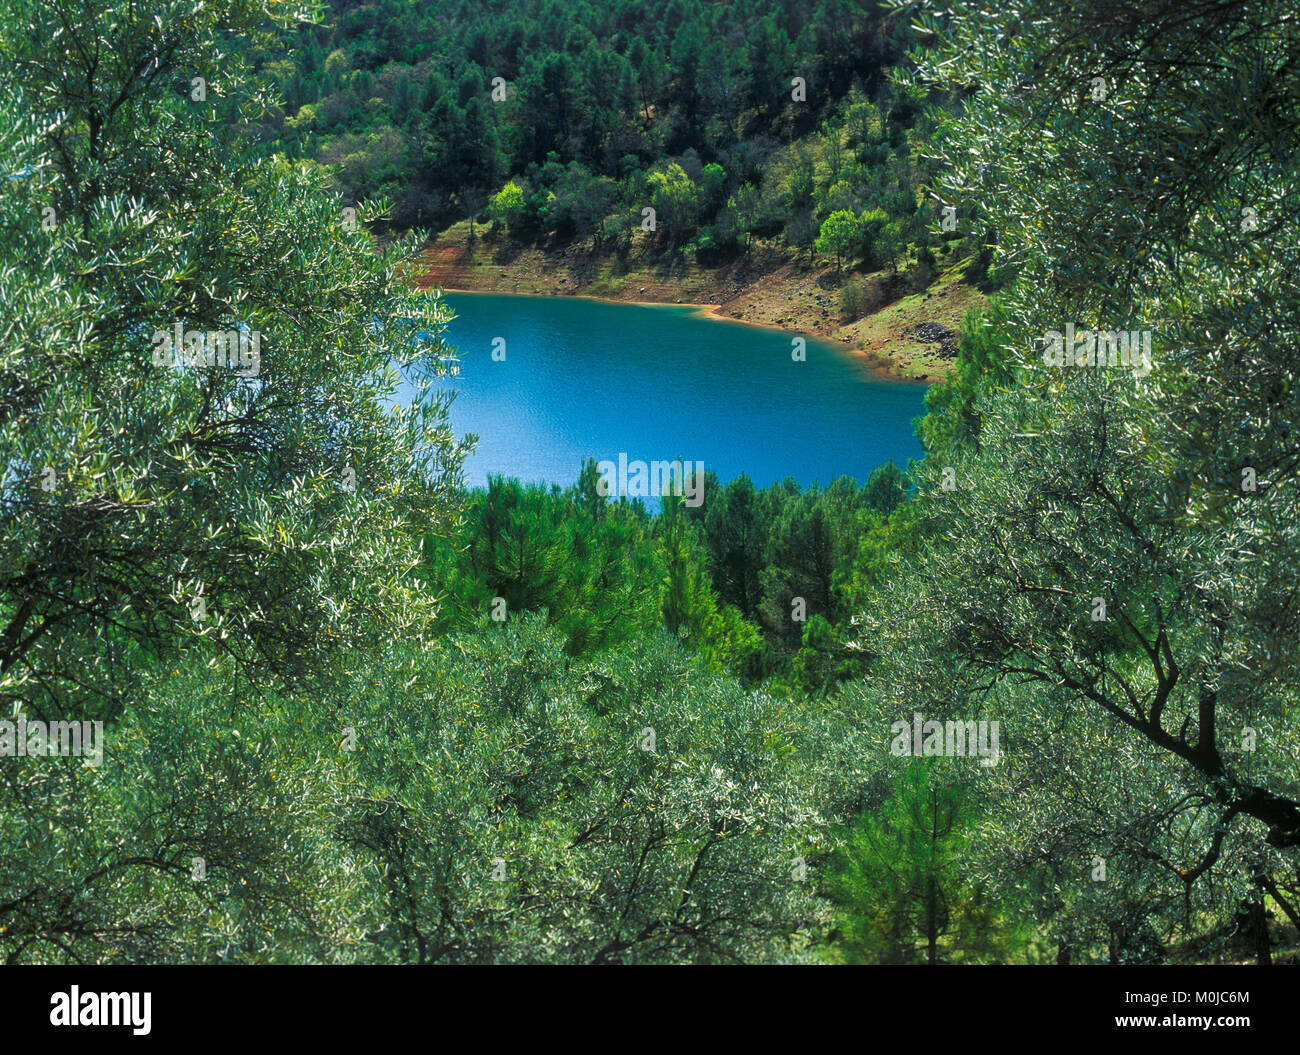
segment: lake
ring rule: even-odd
[[[449,415],[456,434],[477,433],[479,447],[466,464],[466,482],[473,487],[485,486],[488,474],[502,474],[530,482],[573,484],[585,459],[695,460],[726,482],[745,471],[759,487],[791,476],[803,486],[847,474],[864,481],[872,469],[892,458],[900,467],[923,454],[911,421],[922,414],[925,385],[879,381],[860,357],[829,341],[806,337],[806,362],[792,360],[792,333],[726,322],[691,307],[627,305],[564,297],[455,293],[444,298],[457,315],[445,336],[460,358],[460,375],[445,382],[458,393]],[[504,362],[491,357],[496,339],[504,339]]]

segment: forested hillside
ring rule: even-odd
[[[311,26],[270,1],[11,0],[0,17],[0,296],[8,312],[0,369],[0,955],[9,963],[1182,963],[1295,961],[1300,943],[1300,517],[1298,484],[1300,28],[1288,1],[1010,0],[1000,4],[518,3],[336,3]],[[403,228],[482,216],[522,238],[627,238],[656,209],[655,252],[744,253],[747,238],[776,239],[792,252],[832,250],[842,266],[921,265],[943,238],[992,274],[990,307],[966,318],[952,376],[928,390],[923,460],[813,487],[705,477],[702,502],[609,500],[589,462],[566,489],[497,478],[477,492],[462,485],[467,445],[448,425],[446,303],[410,281],[424,243]],[[101,729],[100,753],[50,749],[33,722]]]
[[[941,223],[942,204],[928,187],[935,169],[926,147],[937,127],[923,103],[953,100],[960,94],[901,88],[889,79],[894,67],[909,64],[907,23],[874,3],[714,3],[691,2],[427,4],[398,0],[363,5],[337,0],[325,25],[301,29],[283,52],[269,52],[260,63],[283,92],[284,104],[263,125],[271,146],[330,166],[345,201],[385,196],[392,204],[379,226],[444,228],[459,220],[486,222],[516,243],[554,247],[582,242],[596,256],[615,256],[626,270],[630,253],[714,267],[763,247],[782,259],[810,261],[817,256],[836,265],[841,312],[851,319],[932,281],[943,268],[965,260],[970,278],[982,281],[990,258],[983,234]],[[868,278],[851,280],[839,270],[857,265]]]

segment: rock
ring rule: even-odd
[[[936,322],[925,322],[916,326],[914,332],[918,340],[928,343],[941,343],[955,337],[955,332]]]
[[[938,343],[939,347],[936,354],[942,359],[955,359],[957,352],[957,334],[952,330],[936,322],[925,322],[916,326],[913,332],[917,339],[926,343]]]

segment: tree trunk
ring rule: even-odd
[[[938,930],[936,884],[932,869],[927,882],[927,928],[928,950],[927,956],[929,965],[937,963],[937,944]]]
[[[1266,911],[1262,898],[1257,901],[1252,901],[1250,909],[1250,921],[1255,943],[1256,962],[1260,965],[1272,965],[1270,939]]]
[[[1261,884],[1266,892],[1271,895],[1283,910],[1296,928],[1300,933],[1300,917],[1295,908],[1284,895],[1271,876],[1265,875],[1261,877]]]

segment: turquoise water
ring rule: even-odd
[[[611,304],[577,298],[448,293],[445,300],[457,314],[445,337],[461,358],[460,375],[445,384],[458,392],[449,417],[458,436],[471,431],[480,437],[476,452],[465,464],[468,485],[483,486],[489,473],[567,486],[575,481],[585,458],[701,461],[725,482],[746,471],[759,487],[791,476],[803,486],[847,474],[864,480],[873,468],[891,458],[900,465],[923,454],[911,422],[923,412],[924,385],[879,382],[860,360],[834,343],[807,338],[806,362],[791,360],[793,333],[723,322],[686,307]],[[504,338],[505,361],[492,360],[495,338]]]

